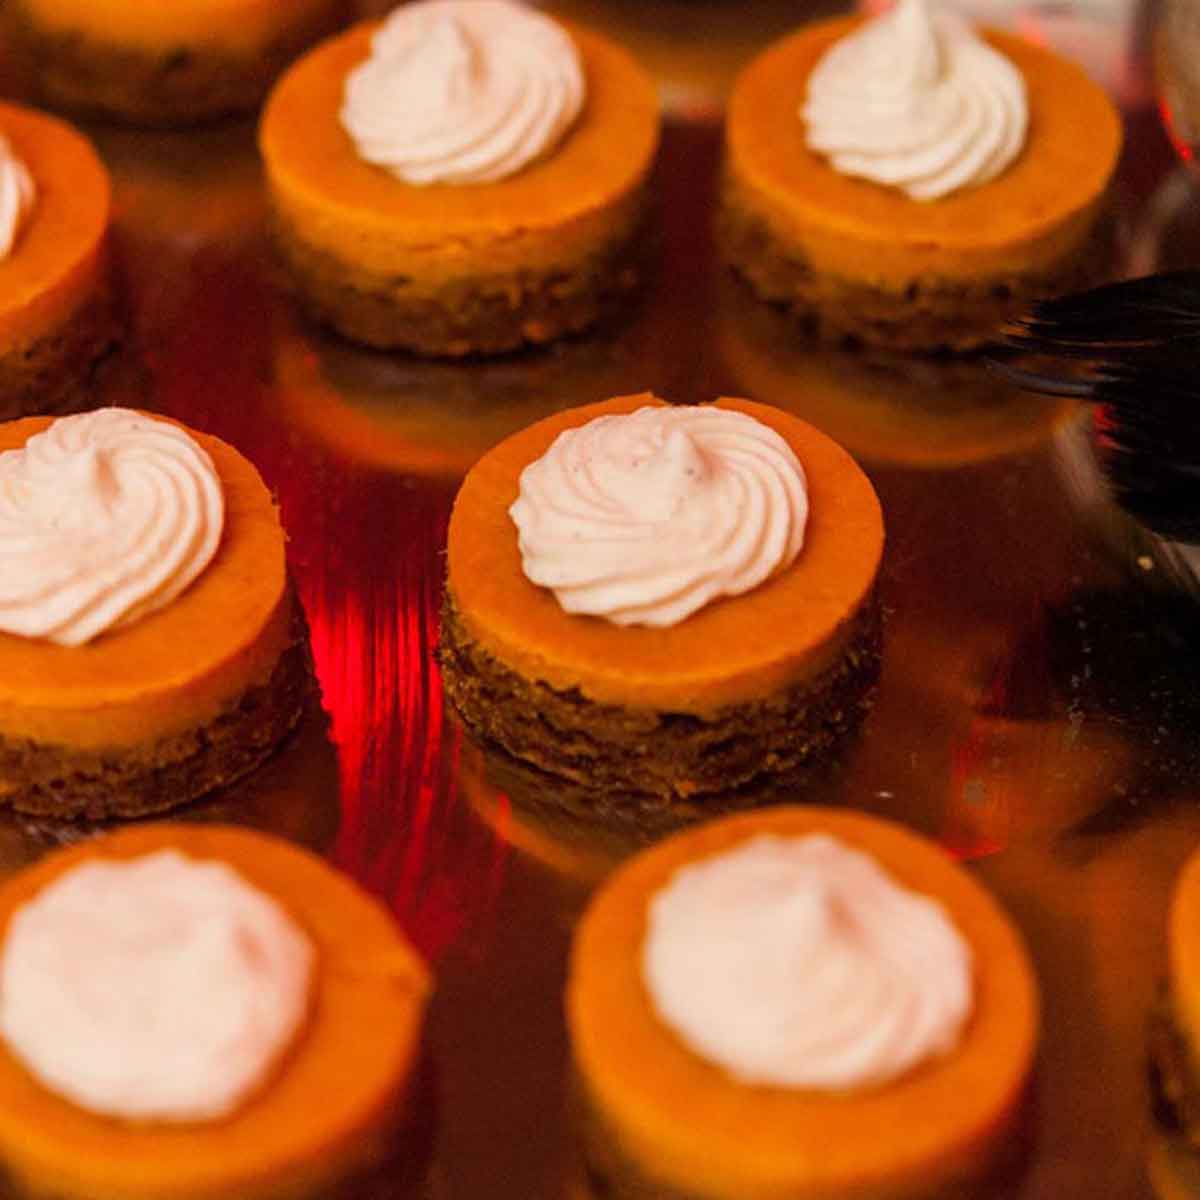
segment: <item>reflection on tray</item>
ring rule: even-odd
[[[759,300],[735,279],[723,277],[718,284],[716,325],[719,354],[734,386],[741,393],[790,411],[821,428],[857,457],[869,462],[927,468],[949,468],[1034,449],[1074,410],[1074,404],[1025,395],[996,377],[978,360],[889,356],[816,344],[795,319]]]
[[[494,746],[481,746],[464,733],[459,782],[469,804],[500,838],[556,872],[588,884],[596,882],[625,857],[674,830],[733,811],[777,803],[792,803],[810,796],[825,804],[831,803],[831,783],[843,766],[837,754],[790,777],[775,777],[730,792],[705,796],[693,801],[649,795],[600,793],[584,784],[552,776]],[[857,732],[849,738],[846,747],[858,740]]]
[[[402,353],[391,354],[357,347],[313,326],[289,306],[281,306],[274,328],[274,384],[283,416],[354,462],[429,477],[459,479],[484,452],[510,434],[556,411],[652,386],[644,371],[646,329],[641,308],[636,304],[628,314],[586,336],[491,359],[429,360]]]

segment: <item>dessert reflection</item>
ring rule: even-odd
[[[996,378],[979,359],[889,355],[867,350],[833,348],[817,344],[794,317],[760,302],[736,279],[721,277],[716,288],[716,332],[718,353],[734,393],[749,395],[789,411],[819,427],[865,463],[946,469],[1031,450],[1041,446],[1074,409],[1072,403],[1033,397]]]
[[[312,324],[291,306],[280,306],[273,325],[273,378],[283,416],[350,462],[431,478],[458,480],[483,453],[510,434],[552,413],[620,393],[644,390],[653,371],[644,302],[634,301],[627,312],[588,335],[491,359],[432,360],[356,347]]]
[[[494,747],[473,740],[459,728],[462,744],[459,780],[466,800],[478,817],[519,853],[568,880],[587,886],[600,881],[618,862],[669,833],[738,810],[808,800],[830,803],[844,769],[844,758],[837,753],[790,775],[764,778],[737,790],[685,799],[644,794],[603,792],[585,783],[555,777]],[[857,733],[848,738],[841,749],[848,754],[859,739]]]

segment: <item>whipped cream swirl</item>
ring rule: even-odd
[[[0,259],[8,258],[36,202],[36,189],[31,175],[23,161],[17,156],[7,138],[0,134]]]
[[[620,625],[673,626],[719,596],[743,594],[789,566],[801,551],[808,510],[805,471],[781,435],[743,412],[712,407],[645,407],[627,415],[606,415],[560,434],[545,454],[522,471],[519,496],[509,510],[518,530],[524,573],[534,583],[551,589],[566,612],[601,616]]]
[[[747,1084],[839,1091],[880,1085],[955,1047],[973,1008],[972,956],[967,944],[939,902],[899,886],[871,857],[828,835],[787,838],[765,834],[679,870],[651,900],[643,949],[643,976],[657,1014],[693,1051]]]
[[[472,184],[504,179],[553,149],[578,116],[584,102],[585,84],[581,58],[569,34],[551,19],[510,0],[427,0],[398,7],[373,36],[371,56],[347,76],[340,119],[363,160],[384,167],[408,184]]]
[[[225,516],[221,482],[209,456],[183,428],[133,411],[111,408],[59,419],[20,448],[0,453],[0,631],[75,646],[169,604],[203,571],[217,551]]]
[[[315,953],[309,938],[273,898],[252,886],[223,862],[191,860],[169,849],[128,861],[92,860],[61,875],[13,914],[0,960],[0,1032],[11,1050],[47,1088],[90,1111],[128,1120],[191,1121],[216,1119],[233,1112],[264,1080],[306,1020]]]
[[[808,147],[827,156],[837,171],[901,189],[916,200],[932,200],[997,177],[1023,149],[1029,116],[1025,82],[1018,68],[950,14],[932,15],[925,0],[898,0],[894,8],[831,47],[813,70],[800,116],[807,122]]]

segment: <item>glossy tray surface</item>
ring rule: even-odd
[[[645,388],[679,401],[737,393],[788,408],[822,426],[860,458],[882,497],[889,533],[883,592],[888,618],[881,696],[861,738],[812,798],[890,815],[942,841],[996,891],[1026,933],[1044,986],[1044,1038],[1032,1097],[1029,1161],[1004,1193],[1025,1200],[1135,1200],[1148,1194],[1143,1163],[1149,1120],[1143,1049],[1145,1017],[1162,977],[1165,908],[1175,871],[1200,839],[1200,710],[1194,670],[1200,615],[1125,571],[1111,550],[1124,535],[1078,483],[1078,415],[1060,406],[1007,393],[981,371],[927,364],[906,367],[813,350],[713,269],[709,229],[720,136],[719,109],[711,103],[729,72],[699,40],[663,80],[672,98],[659,170],[660,254],[648,296],[615,327],[551,350],[487,363],[429,363],[356,351],[304,326],[279,292],[265,241],[259,173],[249,124],[168,136],[91,129],[117,180],[117,245],[128,286],[141,365],[108,400],[152,406],[229,440],[254,461],[280,498],[296,581],[308,613],[328,721],[317,714],[257,777],[190,815],[252,822],[319,848],[388,900],[438,972],[428,1031],[436,1112],[428,1193],[451,1200],[526,1200],[581,1195],[569,1121],[567,1052],[560,1002],[571,926],[590,890],[629,846],[567,825],[549,825],[503,783],[444,711],[434,660],[446,525],[457,483],[474,458],[507,433],[557,409]],[[1130,220],[1167,154],[1149,121],[1136,123],[1123,200]],[[0,829],[0,854],[11,869],[80,832],[8,820]],[[638,5],[595,6],[590,19],[622,36]],[[747,43],[779,31],[781,8],[768,3],[762,27]],[[688,5],[648,5],[659,30]]]

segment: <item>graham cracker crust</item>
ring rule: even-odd
[[[418,280],[402,276],[352,277],[348,268],[333,256],[306,244],[277,213],[272,222],[273,243],[298,301],[310,317],[352,341],[379,349],[402,349],[433,358],[502,353],[576,334],[616,313],[646,275],[650,239],[643,219],[632,234],[625,233],[588,259],[547,272],[521,271],[463,277],[432,289]]]
[[[106,281],[78,307],[63,325],[28,344],[0,354],[0,421],[36,414],[62,414],[81,410],[100,402],[100,377],[120,350],[126,335],[126,321],[116,302],[112,284]]]
[[[44,30],[19,0],[7,0],[5,18],[15,60],[23,69],[23,82],[44,104],[74,113],[118,120],[149,127],[183,127],[225,115],[256,110],[277,76],[305,49],[336,30],[349,16],[347,0],[330,0],[308,19],[282,31],[256,54],[237,54],[212,47],[182,45],[157,53],[96,41],[80,34]]]
[[[239,779],[268,758],[296,725],[317,690],[304,615],[298,600],[294,600],[291,639],[266,683],[246,691],[208,724],[137,747],[85,752],[68,746],[0,738],[0,802],[23,814],[65,820],[139,817],[175,808]],[[5,784],[16,784],[5,793]]]
[[[615,818],[641,824],[650,819],[667,827],[737,804],[738,793],[745,788],[743,807],[754,803],[757,786],[776,778],[793,779],[835,753],[862,721],[873,703],[879,673],[882,635],[879,607],[874,597],[857,616],[847,650],[832,666],[801,685],[757,701],[725,707],[710,717],[593,703],[576,690],[563,692],[517,674],[477,644],[466,631],[448,590],[444,600],[438,656],[445,695],[470,731],[486,747],[497,747],[517,763],[550,776],[548,796],[582,810],[603,808]]]
[[[902,291],[890,291],[857,281],[816,272],[798,248],[782,244],[759,217],[743,210],[734,189],[726,179],[717,216],[716,236],[722,258],[761,299],[784,308],[803,321],[807,332],[822,341],[851,346],[863,345],[902,352],[959,353],[979,348],[1007,321],[1027,311],[1035,301],[1088,289],[1113,277],[1118,257],[1115,215],[1106,210],[1098,216],[1095,227],[1078,249],[1046,270],[1007,273],[969,281],[950,280],[930,275],[911,280]]]

